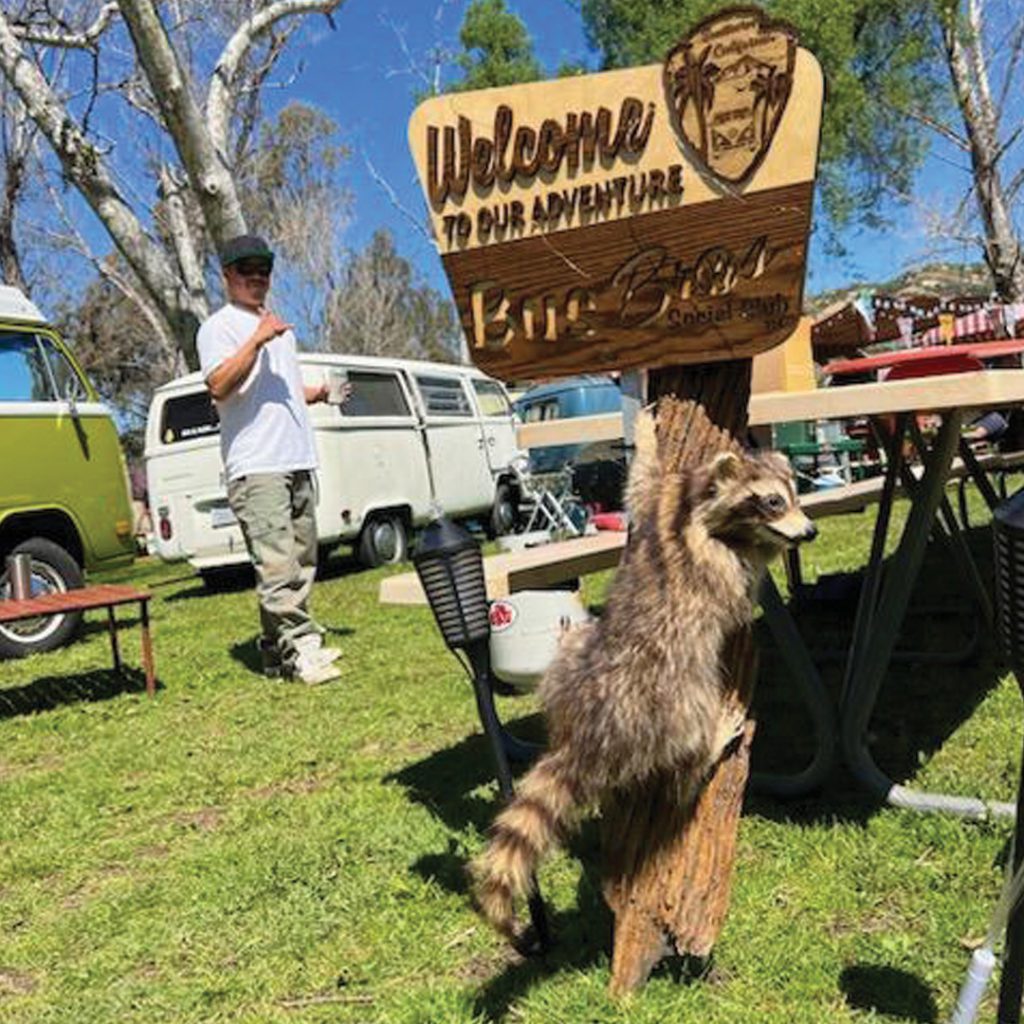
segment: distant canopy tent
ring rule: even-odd
[[[811,330],[811,344],[813,356],[816,362],[823,363],[835,358],[852,357],[875,340],[874,332],[862,309],[852,301],[840,301],[830,305],[815,318]]]

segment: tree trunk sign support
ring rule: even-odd
[[[638,791],[612,800],[602,807],[603,885],[605,898],[615,917],[611,991],[619,995],[639,988],[665,955],[708,957],[724,923],[729,902],[739,817],[748,775],[754,724],[748,720],[744,735],[729,748],[692,808],[682,810],[676,805],[670,780],[657,781]],[[659,448],[670,472],[704,464],[715,454],[739,443],[745,432],[751,368],[750,359],[704,366],[669,368],[651,373],[648,398],[658,403]],[[750,627],[732,637],[723,659],[725,698],[747,709],[753,693],[755,655]]]

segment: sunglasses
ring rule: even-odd
[[[272,270],[272,262],[264,260],[249,261],[247,260],[241,260],[233,265],[232,269],[238,274],[245,277],[254,276],[261,276],[270,277]]]

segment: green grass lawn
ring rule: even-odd
[[[1010,827],[885,809],[857,791],[840,769],[822,794],[790,803],[750,796],[740,825],[738,862],[730,912],[707,975],[691,982],[666,969],[627,1002],[607,998],[612,923],[600,897],[598,831],[592,823],[542,870],[541,883],[553,912],[558,948],[544,961],[519,961],[469,908],[462,866],[480,848],[497,796],[468,683],[439,638],[427,608],[379,607],[375,594],[383,572],[358,572],[346,558],[335,558],[314,593],[315,611],[345,651],[342,681],[313,689],[263,680],[255,671],[256,603],[251,589],[210,594],[186,568],[144,561],[105,580],[129,579],[150,586],[159,694],[147,700],[139,673],[128,686],[111,673],[103,614],[88,615],[83,639],[64,651],[0,665],[0,1019],[11,1024],[217,1022],[620,1022],[629,1024],[945,1020],[999,890]],[[1013,800],[1019,761],[1021,708],[1018,691],[987,643],[966,665],[894,665],[872,727],[875,753],[882,767],[915,786]],[[798,766],[809,750],[807,723],[768,641],[764,645],[755,761],[762,767]],[[827,519],[804,560],[809,577],[857,568],[867,551],[871,515]],[[913,616],[904,633],[907,646],[950,647],[967,625],[954,609]],[[954,581],[941,550],[928,563],[914,603],[930,607]],[[804,621],[816,645],[849,623],[848,607]],[[528,730],[538,728],[530,697],[502,700],[504,717]],[[983,524],[969,537],[986,572],[990,534]],[[139,630],[122,633],[124,660],[139,665]],[[587,580],[587,600],[599,605],[608,576]],[[839,666],[833,663],[825,679],[838,687]]]

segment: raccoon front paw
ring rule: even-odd
[[[746,727],[746,709],[741,707],[731,709],[724,714],[718,725],[715,740],[715,747],[713,753],[713,762],[716,763],[733,743],[743,735]]]

